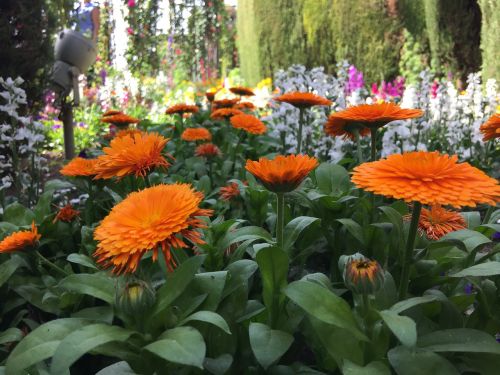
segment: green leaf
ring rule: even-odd
[[[112,306],[107,305],[105,306],[99,306],[86,308],[78,311],[72,314],[71,317],[92,320],[97,322],[101,322],[105,323],[112,324],[113,319],[114,315]]]
[[[315,283],[306,281],[297,281],[290,284],[285,290],[285,294],[294,302],[311,315],[324,322],[346,329],[356,336],[358,339],[367,340],[366,336],[360,331],[358,327],[349,305],[343,298],[339,297],[327,289]]]
[[[389,220],[392,226],[390,237],[391,245],[394,251],[398,251],[399,249],[404,248],[406,239],[405,239],[404,235],[403,218],[401,214],[395,209],[389,206],[384,206],[379,208],[385,215]]]
[[[337,219],[338,223],[339,222],[346,227],[347,231],[355,238],[365,247],[366,243],[363,232],[363,228],[356,222],[354,220],[347,218],[343,218],[345,219]]]
[[[422,336],[418,339],[418,346],[431,351],[440,352],[474,352],[485,353],[500,354],[500,346],[494,337],[482,331],[471,329],[461,328],[436,331]]]
[[[69,318],[50,321],[42,325],[34,330],[29,334],[16,346],[7,359],[6,366],[6,374],[22,374],[22,371],[39,362],[52,357],[62,340],[69,334],[85,325],[90,324],[90,322],[82,319]]]
[[[370,362],[366,367],[359,366],[347,360],[346,359],[342,367],[342,371],[343,375],[391,375],[390,371],[384,363],[380,362]]]
[[[467,228],[472,230],[473,229],[477,227],[481,224],[481,220],[480,213],[477,211],[473,211],[469,212],[460,212],[463,217],[466,223]]]
[[[7,206],[4,211],[3,220],[18,226],[30,226],[35,219],[35,214],[31,210],[16,202]]]
[[[399,346],[392,349],[388,352],[388,357],[389,361],[396,371],[397,375],[429,375],[433,374],[440,375],[459,375],[459,373],[451,363],[443,357],[431,351],[415,348],[408,348],[403,346]]]
[[[232,334],[227,323],[222,316],[214,312],[210,311],[198,311],[184,319],[179,325],[185,325],[189,321],[200,321],[212,324],[218,327],[228,334]]]
[[[441,238],[439,241],[457,240],[463,243],[467,251],[470,252],[477,248],[479,246],[491,242],[489,238],[482,234],[478,232],[472,230],[466,229],[461,230],[449,233]]]
[[[295,218],[289,222],[287,224],[284,229],[284,244],[283,246],[285,251],[288,252],[292,247],[295,242],[303,231],[312,224],[320,220],[319,218],[305,216],[301,216]]]
[[[346,169],[341,166],[337,164],[329,163],[322,163],[314,172],[316,178],[318,189],[323,192],[327,194],[339,195],[341,193],[349,191],[351,187],[351,183],[350,181],[349,174]]]
[[[206,272],[200,273],[195,275],[194,280],[194,284],[198,291],[202,293],[206,293],[207,297],[202,306],[201,305],[201,309],[215,311],[217,308],[222,298],[222,294],[228,277],[228,271],[218,271],[216,272]]]
[[[178,327],[167,331],[161,335],[161,339],[146,346],[143,349],[155,354],[164,359],[170,362],[186,365],[194,366],[202,369],[206,351],[206,346],[202,336],[197,330],[191,327]]]
[[[11,258],[0,265],[0,287],[12,276],[17,269],[21,266],[22,262],[21,258],[20,258],[16,256]]]
[[[93,269],[98,270],[93,260],[88,256],[81,254],[75,253],[73,253],[69,255],[68,254],[67,261],[78,264]]]
[[[117,326],[113,326],[99,323],[86,326],[72,332],[61,341],[53,356],[51,366],[51,374],[56,375],[68,373],[70,366],[86,353],[103,344],[116,341],[121,342],[127,340],[133,333],[133,332]]]
[[[60,281],[59,287],[77,294],[86,294],[102,300],[113,305],[115,298],[115,280],[103,274],[74,274],[68,276]]]
[[[72,183],[58,179],[52,179],[45,184],[44,189],[46,191],[52,191],[72,188],[74,185]]]
[[[415,306],[422,304],[433,302],[438,300],[439,299],[435,296],[431,295],[426,295],[419,297],[415,297],[405,300],[398,302],[389,309],[393,312],[398,314]]]
[[[205,260],[205,256],[196,256],[187,259],[185,262],[181,263],[173,273],[169,274],[165,283],[158,291],[157,294],[156,302],[152,311],[151,316],[156,316],[164,312],[176,298],[181,295],[189,284],[193,280],[195,275]]]
[[[293,336],[285,332],[277,330],[273,330],[264,324],[258,323],[251,323],[249,327],[249,337],[252,350],[257,360],[262,366],[265,369],[278,360],[290,347],[294,340]]]
[[[249,226],[247,227],[240,228],[233,231],[229,231],[220,242],[219,249],[223,250],[227,249],[231,245],[238,242],[242,242],[251,239],[256,240],[261,239],[267,242],[272,242],[272,236],[264,229],[260,227],[254,226]]]
[[[39,200],[36,205],[34,209],[35,218],[37,222],[42,222],[44,218],[50,214],[51,212],[51,205],[53,194],[53,190],[48,190],[50,191],[45,191],[39,198]]]
[[[455,277],[472,277],[489,276],[500,275],[500,262],[492,261],[491,262],[481,263],[468,268],[462,270],[456,273],[448,276]]]
[[[96,375],[137,375],[130,367],[127,362],[123,361],[121,361],[104,368],[95,374]]]
[[[229,369],[233,361],[233,357],[229,354],[224,354],[216,358],[206,358],[204,362],[204,368],[211,373],[215,375],[222,375],[226,373]]]
[[[23,337],[23,333],[20,329],[12,327],[14,328],[12,328],[7,329],[7,330],[0,333],[0,345],[11,342],[16,342],[20,341]]]
[[[415,346],[417,340],[417,336],[416,323],[410,318],[405,316],[401,316],[394,312],[390,310],[386,310],[379,312],[380,315],[389,328],[400,341],[403,345],[408,346]]]

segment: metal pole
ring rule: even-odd
[[[75,158],[74,134],[73,125],[73,112],[71,103],[63,102],[61,110],[61,115],[63,123],[64,139],[65,158],[68,160]]]

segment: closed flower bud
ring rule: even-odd
[[[117,294],[117,307],[125,313],[131,316],[139,316],[148,311],[155,301],[155,293],[152,287],[144,281],[132,281],[134,282],[127,283],[118,296]]]
[[[347,260],[344,270],[344,281],[348,289],[357,294],[372,294],[381,288],[384,282],[384,274],[381,267],[377,261],[366,258],[360,254],[356,254]]]

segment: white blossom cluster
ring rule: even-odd
[[[38,151],[45,139],[43,132],[43,125],[29,117],[18,115],[20,107],[27,104],[26,92],[20,87],[24,81],[19,77],[15,79],[9,78],[5,79],[0,76],[0,183],[0,191],[10,188],[16,182],[17,194],[22,194],[28,185],[34,188],[34,183],[38,181],[39,176],[44,170],[45,159],[41,157]]]

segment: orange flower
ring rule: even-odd
[[[136,134],[141,136],[146,133],[138,129],[130,128],[128,129],[123,129],[118,131],[115,135],[116,139],[117,138],[128,136],[134,137]]]
[[[101,118],[101,121],[105,123],[109,123],[114,124],[118,126],[122,126],[127,125],[133,123],[138,123],[141,121],[140,120],[136,118],[122,113],[118,113],[118,114],[111,115],[107,115],[107,116]]]
[[[134,174],[137,177],[146,175],[149,170],[155,167],[162,167],[167,168],[171,165],[162,155],[162,151],[169,139],[165,138],[157,133],[145,133],[141,135],[127,136],[113,139],[108,147],[103,148],[104,154],[98,157],[95,168],[96,174],[95,179],[109,179],[115,177],[120,179],[128,175]]]
[[[235,105],[234,108],[240,110],[248,110],[252,111],[256,109],[255,105],[253,103],[249,102],[240,102]]]
[[[165,113],[168,114],[180,114],[182,115],[186,113],[196,113],[200,110],[199,109],[196,105],[180,104],[176,104],[168,108]]]
[[[199,128],[189,128],[185,129],[181,135],[181,139],[185,141],[201,141],[205,140],[210,141],[212,137],[212,136],[208,129],[201,127]]]
[[[31,230],[26,231],[18,231],[11,234],[4,238],[0,243],[0,253],[8,253],[22,250],[29,247],[33,247],[40,238],[41,237],[38,233],[37,228],[33,221],[31,225]]]
[[[56,221],[72,222],[75,217],[79,216],[80,212],[80,211],[73,209],[72,205],[71,204],[67,204],[67,205],[59,209],[53,221],[53,223],[58,222]]]
[[[235,116],[231,117],[230,121],[232,126],[237,129],[241,129],[249,133],[254,134],[264,134],[267,130],[266,126],[257,118],[251,115],[245,114],[235,115]]]
[[[306,92],[289,92],[274,98],[274,100],[287,103],[292,105],[297,108],[308,108],[314,106],[328,106],[332,105],[332,101],[318,95],[312,93]]]
[[[117,110],[109,110],[105,112],[102,116],[103,117],[105,117],[113,115],[122,114],[122,112]]]
[[[234,106],[235,104],[239,102],[239,99],[237,98],[233,99],[225,99],[217,100],[213,101],[213,104],[214,108],[230,108]]]
[[[500,138],[500,114],[494,114],[493,116],[488,119],[485,123],[480,126],[480,131],[483,135],[483,141],[488,141],[492,139],[499,138]]]
[[[344,140],[347,139],[356,140],[355,131],[358,131],[360,137],[366,136],[370,134],[370,129],[366,127],[362,126],[358,124],[350,123],[343,121],[339,121],[331,116],[330,115],[327,122],[324,126],[325,132],[331,136],[335,137],[342,136]]]
[[[445,235],[451,232],[461,230],[466,228],[466,223],[463,217],[460,213],[453,211],[444,209],[441,205],[433,205],[430,210],[422,207],[418,225],[419,231],[421,235],[425,235],[432,240],[438,240]],[[407,215],[403,218],[406,220],[411,220],[411,215]]]
[[[219,148],[215,145],[211,143],[206,143],[198,146],[195,151],[195,155],[199,157],[211,158],[213,157],[220,156],[221,152]]]
[[[255,94],[252,89],[246,87],[236,86],[237,87],[233,87],[229,88],[229,91],[236,95],[243,96],[254,96]]]
[[[344,129],[347,125],[355,123],[368,127],[377,128],[383,126],[392,121],[399,120],[403,120],[420,117],[423,115],[423,111],[418,109],[403,109],[397,105],[391,102],[386,103],[366,104],[350,107],[342,111],[331,114],[328,121],[330,129]]]
[[[373,193],[410,202],[416,201],[424,204],[435,205],[433,204],[450,205],[457,207],[468,206],[474,207],[479,203],[495,204],[500,198],[500,186],[496,180],[489,177],[483,172],[467,163],[457,163],[457,156],[451,156],[434,152],[427,152],[419,151],[400,154],[391,155],[386,159],[362,164],[354,169],[352,180],[358,188],[362,188]]]
[[[225,201],[229,201],[239,196],[240,194],[239,186],[236,182],[232,182],[227,185],[223,187],[220,188],[220,198]]]
[[[384,274],[380,265],[377,261],[368,259],[363,257],[357,259],[353,256],[346,264],[344,272],[344,280],[347,287],[352,291],[359,294],[372,294],[381,288],[384,282]]]
[[[229,108],[221,108],[213,111],[210,117],[213,119],[218,119],[222,120],[223,119],[229,118],[236,115],[244,114],[243,112],[237,109]]]
[[[298,187],[311,171],[315,169],[318,165],[317,159],[304,155],[293,155],[285,156],[279,155],[273,160],[265,158],[261,158],[257,161],[247,160],[246,166],[246,170],[253,174],[267,189],[275,193],[290,192],[294,190]]]
[[[60,170],[60,173],[65,176],[78,177],[88,176],[92,176],[96,174],[95,168],[96,162],[97,164],[97,159],[88,159],[77,157],[73,159]]]
[[[216,94],[219,90],[210,90],[205,93],[205,95],[206,97],[209,102],[213,102]]]
[[[200,209],[199,205],[203,199],[203,194],[193,190],[189,184],[163,184],[129,194],[125,199],[116,205],[95,230],[94,237],[98,242],[97,249],[94,255],[99,263],[105,267],[113,267],[113,272],[118,274],[136,271],[142,257],[148,251],[153,250],[153,262],[157,259],[159,249],[163,252],[168,270],[172,272],[176,264],[171,252],[173,248],[187,248],[186,239],[194,244],[204,244],[200,233],[195,229],[207,227],[199,216],[208,216],[212,215],[212,210]]]

